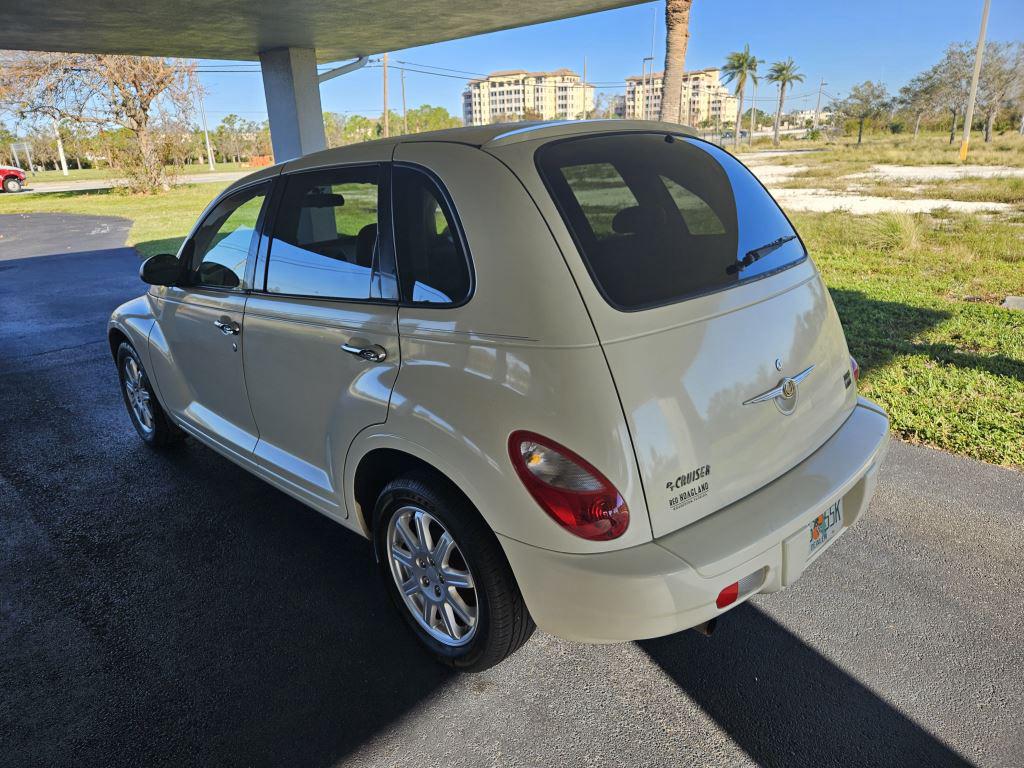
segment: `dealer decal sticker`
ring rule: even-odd
[[[689,471],[666,483],[666,490],[672,495],[669,501],[670,509],[675,510],[679,509],[694,501],[705,497],[709,491],[709,477],[711,470],[710,465],[704,465]]]

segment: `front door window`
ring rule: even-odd
[[[218,204],[202,223],[193,237],[194,246],[190,267],[191,282],[197,285],[223,289],[242,290],[250,287],[246,281],[246,264],[257,233],[257,223],[269,185],[261,184],[241,190],[227,197]]]

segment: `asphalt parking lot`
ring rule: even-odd
[[[0,734],[0,764],[14,766],[96,765],[625,766],[1024,766],[1024,474],[901,443],[893,444],[878,495],[867,515],[789,591],[755,599],[729,615],[710,639],[692,633],[615,646],[574,645],[539,633],[510,661],[482,675],[456,676],[432,663],[409,636],[376,584],[369,545],[193,441],[164,454],[143,448],[124,411],[104,333],[110,309],[142,291],[135,252],[123,247],[124,222],[0,216]],[[27,227],[51,237],[42,248]]]

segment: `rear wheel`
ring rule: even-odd
[[[3,188],[5,192],[13,193],[18,192],[22,189],[22,183],[18,178],[12,177],[8,177],[3,180]]]
[[[134,347],[129,342],[122,342],[118,348],[117,361],[122,393],[130,418],[140,437],[150,446],[161,447],[177,442],[184,436],[181,430],[170,421],[157,399],[150,380]]]
[[[375,509],[374,538],[381,575],[394,604],[419,640],[444,664],[463,671],[481,671],[495,665],[518,649],[531,635],[535,627],[507,561],[495,537],[464,498],[437,477],[422,471],[391,481],[381,493]]]

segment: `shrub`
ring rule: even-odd
[[[924,224],[918,215],[899,212],[887,212],[871,219],[868,226],[867,243],[873,249],[889,253],[918,249],[922,242],[922,232]]]

